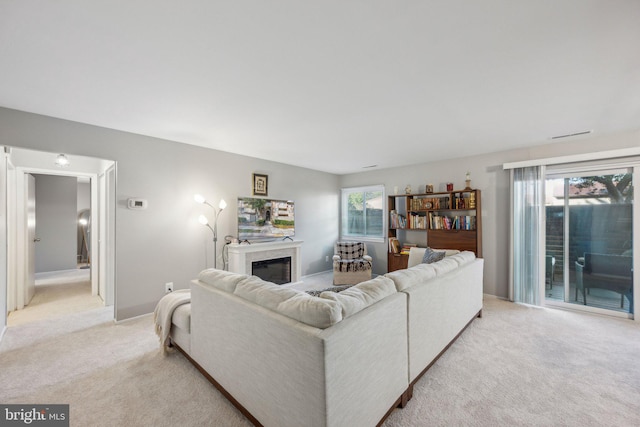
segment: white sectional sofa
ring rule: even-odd
[[[172,342],[193,362],[214,385],[256,425],[280,427],[295,426],[373,426],[380,423],[398,406],[404,406],[411,397],[414,383],[482,309],[482,261],[469,252],[452,255],[434,264],[420,264],[361,283],[339,293],[325,292],[316,297],[295,289],[281,287],[254,277],[212,269],[203,271],[191,286],[191,304],[174,318],[171,333]]]
[[[483,293],[483,271],[484,259],[476,258],[473,252],[448,251],[449,255],[442,260],[432,264],[420,264],[425,248],[411,248],[408,269],[394,271],[385,275],[393,280],[398,290],[408,295],[408,329],[410,385],[407,398],[411,398],[414,384],[461,333],[475,317],[481,317]]]
[[[406,294],[397,292],[394,283],[383,276],[361,284],[327,298],[313,297],[304,292],[278,286],[257,278],[214,270],[206,270],[191,286],[191,357],[259,423],[265,426],[373,426],[399,403],[408,386],[408,364],[406,351],[396,351],[407,348],[407,311]]]

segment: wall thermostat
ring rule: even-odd
[[[146,209],[148,204],[147,200],[143,199],[133,198],[129,198],[128,201],[128,208],[131,209],[138,209],[138,210],[142,209]]]

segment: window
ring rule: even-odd
[[[341,234],[343,238],[357,238],[361,240],[384,241],[384,187],[381,185],[363,187],[342,189],[341,208],[342,233]]]

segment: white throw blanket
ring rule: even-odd
[[[154,321],[156,334],[159,336],[162,350],[166,351],[168,343],[173,314],[176,308],[183,304],[190,303],[190,289],[184,289],[180,290],[177,290],[162,297],[158,303],[154,311]]]

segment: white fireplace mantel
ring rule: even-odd
[[[303,241],[295,241],[286,240],[282,241],[275,241],[246,244],[228,244],[228,269],[232,272],[252,275],[252,263],[256,261],[261,261],[286,257],[291,257],[291,282],[299,282],[301,275],[301,271],[300,252]]]

